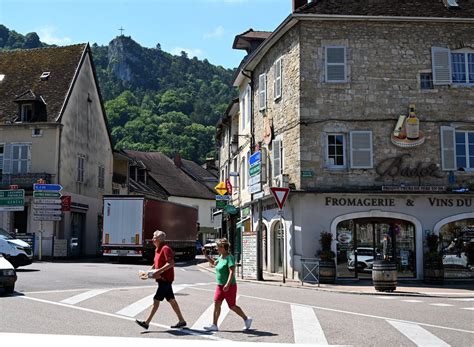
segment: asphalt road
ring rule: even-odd
[[[165,301],[160,307],[149,330],[145,331],[134,323],[135,318],[146,319],[156,286],[151,280],[143,281],[138,278],[138,270],[148,268],[144,264],[37,262],[29,266],[19,269],[15,296],[0,296],[0,333],[100,336],[185,340],[216,342],[229,340],[244,342],[260,342],[301,344],[376,346],[412,346],[416,345],[463,346],[474,346],[474,299],[425,298],[394,296],[358,295],[326,292],[242,282],[238,286],[238,303],[253,320],[252,330],[243,331],[243,321],[224,304],[218,333],[207,333],[201,329],[211,321],[214,284],[214,275],[193,264],[177,264],[174,287],[177,300],[188,324],[188,329],[177,330],[168,328],[177,321],[171,307]]]

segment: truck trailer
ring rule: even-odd
[[[149,261],[153,260],[155,251],[152,239],[154,230],[163,230],[167,236],[167,242],[178,257],[185,259],[193,259],[195,255],[195,243],[198,230],[198,212],[196,208],[189,206],[164,200],[152,199],[144,196],[134,195],[105,195],[103,199],[103,215],[102,248],[103,256],[123,258],[134,257],[141,257]]]

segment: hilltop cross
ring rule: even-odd
[[[121,32],[121,35],[119,36],[123,36],[123,31],[126,29],[123,29],[122,25],[121,28],[117,29]]]

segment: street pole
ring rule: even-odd
[[[257,263],[256,261],[257,269],[257,281],[262,281],[263,279],[262,252],[262,222],[263,218],[262,213],[262,205],[263,207],[262,199],[258,199],[258,220],[259,218],[257,233]]]
[[[281,210],[279,210],[280,220],[280,225],[283,230],[283,241],[284,245],[283,250],[284,254],[283,255],[283,283],[286,283],[286,248],[287,250],[286,243],[286,233],[285,228],[283,224],[283,220],[282,215],[283,211]]]
[[[40,223],[40,227],[39,234],[40,232],[39,239],[39,256],[38,258],[41,262],[42,258],[42,240],[43,226],[43,222],[41,219]]]

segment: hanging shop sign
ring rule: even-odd
[[[415,104],[410,104],[409,109],[408,116],[404,115],[400,115],[397,122],[394,130],[391,136],[391,142],[395,145],[399,147],[406,148],[410,148],[418,146],[424,143],[425,139],[424,133],[420,129],[420,121],[416,113],[415,108]]]
[[[376,170],[377,174],[382,177],[387,176],[394,177],[398,176],[409,177],[431,177],[440,178],[444,177],[440,171],[439,167],[434,163],[429,164],[425,166],[422,162],[418,162],[414,168],[404,163],[404,158],[410,158],[411,154],[406,153],[399,156],[390,158],[383,160],[377,165]]]

